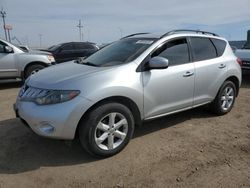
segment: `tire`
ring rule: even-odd
[[[121,104],[117,103],[106,103],[94,109],[88,113],[86,117],[81,120],[79,126],[79,138],[82,145],[85,150],[91,154],[95,156],[104,157],[108,157],[116,154],[120,152],[129,142],[133,135],[134,129],[134,119],[132,114],[130,110],[125,106]],[[120,122],[120,124],[117,123]]]
[[[236,87],[234,83],[230,81],[225,81],[222,85],[216,97],[212,103],[211,102],[210,108],[215,114],[219,115],[223,115],[231,111],[232,108],[234,104],[236,96]]]
[[[24,79],[27,79],[30,75],[35,73],[36,72],[37,72],[42,69],[46,67],[44,66],[39,64],[35,64],[33,65],[32,65],[28,67],[27,68],[24,74]]]

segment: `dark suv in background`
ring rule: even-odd
[[[247,40],[241,49],[236,49],[235,51],[235,55],[239,58],[241,59],[242,67],[243,70],[248,70],[249,72],[250,68],[250,30],[248,30],[247,35]]]
[[[46,51],[52,53],[56,61],[56,63],[60,63],[77,59],[79,57],[87,57],[99,50],[98,46],[94,43],[86,42],[70,42],[66,43],[63,43],[49,47],[48,49],[42,49],[42,51]]]

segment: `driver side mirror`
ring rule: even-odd
[[[13,48],[9,46],[5,46],[4,49],[5,49],[5,53],[13,53],[14,52]]]
[[[156,56],[158,57],[154,57],[147,63],[145,68],[147,69],[145,70],[158,69],[164,69],[168,68],[169,64],[169,63],[168,59],[162,57]]]

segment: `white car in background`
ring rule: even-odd
[[[8,79],[19,78],[24,79],[28,78],[31,74],[40,70],[55,63],[55,59],[54,58],[50,53],[44,52],[26,52],[20,48],[8,42],[1,39],[0,40],[0,79]]]

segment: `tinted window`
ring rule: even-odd
[[[76,43],[75,45],[76,49],[95,49],[94,45],[87,43]]]
[[[61,44],[57,44],[59,45],[54,45],[48,48],[49,51],[54,51],[61,47],[63,45]]]
[[[198,61],[210,59],[215,58],[217,57],[216,50],[213,44],[209,38],[191,37],[191,42],[193,54],[194,61]]]
[[[216,39],[212,38],[211,40],[215,46],[215,48],[216,46],[217,56],[222,56],[222,55],[224,52],[226,46],[226,42],[222,40],[218,39]]]
[[[4,47],[4,45],[0,43],[0,53],[4,53],[5,52]]]
[[[189,56],[188,47],[186,39],[179,39],[171,41],[170,41],[163,45],[163,46],[156,50],[152,56],[158,56],[166,58],[169,60],[169,65],[177,65],[187,63],[189,62]]]
[[[6,44],[0,41],[0,53],[5,53],[5,48]]]
[[[63,46],[62,49],[65,50],[74,50],[73,44],[67,44]]]

